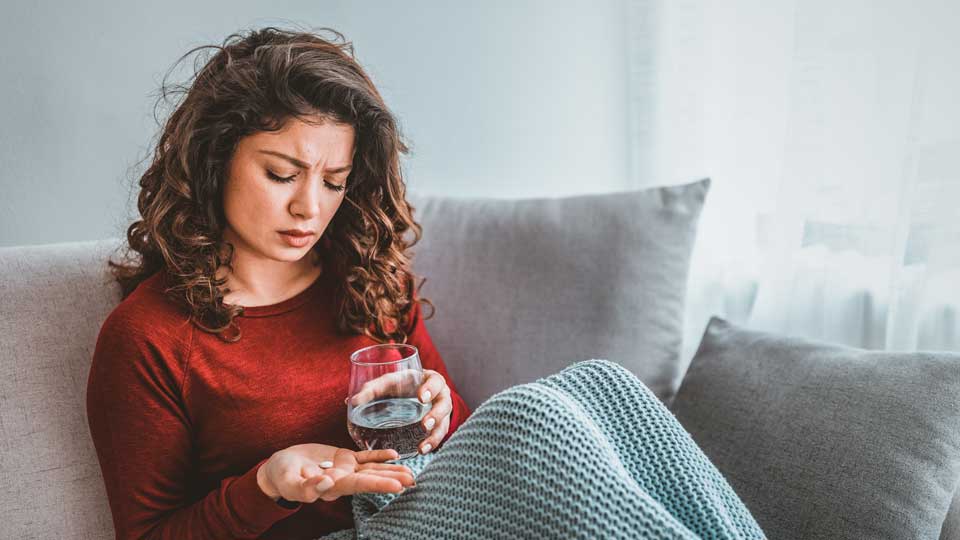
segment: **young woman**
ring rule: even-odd
[[[406,198],[398,157],[407,151],[393,116],[339,32],[330,41],[312,33],[269,28],[228,37],[185,88],[162,130],[150,165],[140,180],[139,219],[128,228],[129,259],[110,263],[124,297],[101,327],[88,382],[87,413],[119,539],[192,539],[256,538],[298,540],[363,526],[368,537],[475,538],[567,535],[566,524],[575,523],[590,535],[635,537],[651,526],[672,538],[704,531],[727,531],[711,537],[755,537],[752,519],[716,471],[652,394],[627,371],[605,362],[580,363],[542,384],[514,387],[485,403],[451,451],[433,455],[470,415],[425,328],[421,304],[408,250],[422,234]],[[413,462],[432,488],[416,483],[409,467],[392,463],[395,451],[356,451],[345,424],[350,352],[386,341],[416,345],[427,375],[417,395],[432,407],[422,421],[426,435]],[[552,513],[545,521],[528,512],[501,512],[521,501],[571,498],[571,489],[606,507],[601,513],[581,504]],[[664,454],[662,442],[618,449],[608,444],[596,425],[614,426],[623,441],[642,441],[651,434],[674,433],[685,458]],[[633,396],[615,419],[601,400],[578,395],[574,381],[607,385],[604,394]],[[352,494],[380,493],[380,503],[403,492],[396,503],[374,516],[352,503]],[[677,494],[704,498],[691,513],[676,507]],[[546,439],[533,437],[510,418],[527,418]],[[696,470],[673,481],[664,464]],[[612,509],[629,517],[623,522],[596,521]],[[518,459],[540,464],[528,474],[517,474]],[[478,508],[493,521],[467,517]],[[537,486],[560,479],[567,488]],[[605,503],[606,493],[621,493]]]
[[[421,452],[434,452],[468,415],[424,326],[407,250],[421,235],[407,203],[398,158],[405,149],[395,122],[370,80],[342,47],[313,36],[268,30],[231,38],[197,75],[163,129],[152,164],[142,177],[138,205],[142,219],[129,226],[128,243],[140,260],[112,265],[125,297],[101,328],[89,380],[88,414],[119,538],[215,538],[238,537],[306,538],[353,525],[348,495],[361,491],[397,492],[414,482],[408,468],[384,462],[397,456],[390,451],[356,452],[344,424],[350,352],[378,342],[405,342],[417,346],[427,377],[418,394],[433,407],[422,423],[429,434],[420,445]],[[335,466],[322,472],[318,465],[327,460]]]

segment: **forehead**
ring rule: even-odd
[[[246,142],[250,143],[254,151],[263,149],[279,151],[310,163],[314,163],[322,159],[337,164],[348,164],[352,156],[355,134],[353,126],[325,121],[321,123],[307,123],[293,117],[286,122],[280,130],[259,132],[248,137]]]

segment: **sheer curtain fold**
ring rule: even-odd
[[[631,135],[636,148],[631,167],[639,186],[711,176],[713,185],[701,222],[690,275],[684,358],[691,358],[710,315],[716,314],[755,328],[873,349],[910,350],[960,350],[960,102],[960,40],[953,31],[960,26],[960,5],[946,0],[738,0],[721,4],[702,0],[629,1],[625,23],[638,29],[630,35]]]

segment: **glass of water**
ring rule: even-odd
[[[347,408],[347,427],[352,438],[361,450],[384,449],[395,449],[399,455],[400,460],[418,455],[418,445],[428,434],[420,422],[430,409],[432,404],[420,402],[417,392],[423,381],[423,372],[417,348],[407,344],[379,344],[359,349],[350,355],[351,368]]]

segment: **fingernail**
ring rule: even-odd
[[[432,395],[430,391],[425,391],[421,399],[424,403],[430,402],[429,401]]]
[[[431,450],[432,446],[431,444],[427,443],[422,446],[421,451],[422,454],[426,454]]]
[[[428,430],[432,429],[435,424],[435,419],[431,417],[430,419],[429,417],[425,424],[427,430]]]

